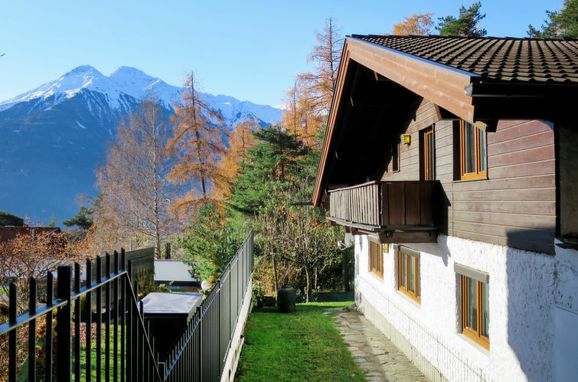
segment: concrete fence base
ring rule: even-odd
[[[243,299],[243,302],[231,342],[229,350],[226,357],[225,364],[221,378],[221,382],[233,382],[241,354],[242,347],[244,343],[244,330],[252,305],[252,281],[250,281],[245,295]]]

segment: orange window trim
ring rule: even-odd
[[[421,295],[419,279],[420,275],[420,265],[419,256],[415,255],[405,254],[402,250],[398,250],[397,254],[398,282],[398,290],[408,297],[419,303],[421,302]],[[415,259],[414,264],[415,264],[414,275],[413,279],[414,287],[414,291],[409,290],[409,283],[411,260],[412,255]],[[402,266],[405,262],[405,285],[403,279],[403,268]]]
[[[434,180],[434,174],[430,173],[432,168],[432,163],[429,162],[432,157],[433,146],[429,143],[433,142],[433,129],[430,127],[423,132],[423,149],[424,169],[423,167],[424,180]]]
[[[483,304],[482,282],[478,281],[475,282],[476,287],[477,307],[476,305],[477,311],[476,323],[477,331],[467,326],[466,322],[466,318],[468,314],[468,289],[467,284],[468,277],[460,274],[461,290],[461,321],[462,333],[467,337],[479,345],[489,350],[490,346],[490,339],[482,334]]]
[[[460,168],[461,180],[472,180],[487,179],[487,170],[481,171],[481,160],[487,160],[487,158],[481,158],[480,147],[480,134],[484,134],[485,131],[477,127],[473,126],[474,130],[475,162],[475,171],[467,173],[465,167],[466,157],[465,136],[465,132],[466,124],[464,120],[460,120],[460,126],[459,130],[460,140]]]
[[[369,243],[369,271],[373,274],[382,279],[383,279],[383,268],[384,258],[382,249],[381,245],[370,240]]]

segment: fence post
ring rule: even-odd
[[[60,382],[70,382],[71,378],[71,275],[72,271],[70,266],[59,266],[57,273],[57,298],[61,300],[65,300],[66,304],[59,309],[57,315],[57,325],[56,329],[57,345],[57,380]]]

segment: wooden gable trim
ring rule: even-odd
[[[345,79],[349,66],[349,54],[348,45],[349,39],[346,39],[343,49],[339,67],[335,92],[332,101],[326,129],[326,132],[322,148],[320,161],[317,172],[314,188],[313,202],[314,206],[318,206],[321,203],[323,178],[325,175],[326,165],[328,154],[332,141],[333,132],[338,111],[338,106],[341,99],[343,90],[345,83]]]
[[[394,50],[356,39],[348,39],[349,58],[389,79],[467,121],[474,123],[474,107],[472,103],[472,97],[467,95],[465,90],[471,83],[473,77],[480,77],[476,74],[456,69]]]
[[[335,92],[332,102],[328,119],[326,135],[323,145],[314,188],[313,203],[316,206],[320,204],[322,196],[322,186],[325,175],[328,155],[333,142],[333,133],[338,116],[342,95],[349,66],[352,60],[372,70],[376,73],[402,86],[466,121],[474,123],[474,107],[472,103],[472,97],[466,94],[465,88],[471,84],[474,77],[479,77],[478,75],[443,65],[388,48],[352,38],[347,38],[344,44]]]

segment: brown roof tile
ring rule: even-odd
[[[488,37],[480,38],[425,36],[353,35],[352,38],[375,44],[469,72],[498,81],[517,82],[560,83],[578,83],[578,40],[549,40],[510,38],[500,38]]]

